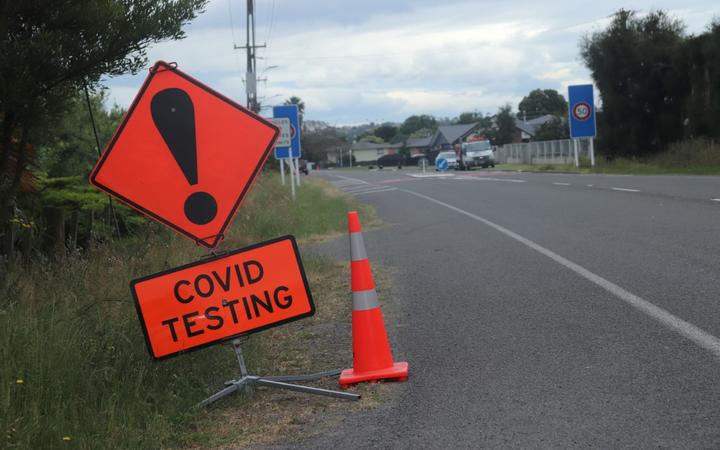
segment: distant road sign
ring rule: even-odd
[[[291,235],[279,238],[131,281],[131,288],[150,354],[156,359],[163,359],[186,351],[198,349],[215,343],[276,326],[314,314],[314,306],[295,239]]]
[[[570,111],[569,117],[570,131],[571,138],[596,137],[596,124],[594,102],[593,85],[577,85],[568,87]]]
[[[440,171],[446,171],[448,168],[448,162],[447,160],[443,158],[440,158],[436,160],[436,168]]]
[[[281,146],[279,145],[275,147],[275,159],[298,158],[301,156],[300,126],[299,117],[299,110],[297,105],[293,104],[289,105],[282,105],[273,107],[273,118],[286,118],[290,120],[291,145],[287,146]]]
[[[292,128],[290,118],[281,117],[279,118],[273,118],[267,119],[271,122],[277,126],[280,130],[280,134],[276,142],[275,147],[290,147],[292,144]]]
[[[215,248],[260,171],[280,131],[271,123],[163,61],[155,64],[109,144],[90,175],[90,182],[130,206],[204,246]]]

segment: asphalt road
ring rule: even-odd
[[[394,269],[392,289],[380,293],[380,301],[393,306],[395,322],[390,326],[396,359],[410,361],[410,381],[391,385],[395,397],[380,408],[339,417],[337,427],[296,445],[314,448],[720,448],[720,177],[521,174],[486,170],[440,177],[419,178],[402,171],[326,171],[314,173],[375,206],[382,220],[393,225],[364,233],[368,253],[373,264]],[[345,260],[349,257],[346,238],[318,248]]]

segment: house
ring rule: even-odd
[[[437,155],[441,151],[453,150],[456,144],[460,144],[472,136],[477,132],[480,123],[470,123],[472,124],[448,125],[440,126],[434,134],[428,137],[420,138],[411,138],[406,141],[406,147],[409,151],[410,156],[426,155],[431,162]]]
[[[439,127],[432,139],[431,144],[432,150],[452,150],[455,144],[459,144],[465,141],[465,139],[474,133],[478,127],[480,123],[473,123],[469,124],[449,125]]]
[[[513,142],[527,142],[533,138],[541,127],[546,123],[554,120],[556,116],[548,114],[527,121],[523,121],[515,118],[516,135],[513,139]],[[563,118],[563,123],[565,123],[565,119]]]
[[[387,143],[380,144],[367,142],[356,142],[351,145],[351,151],[355,164],[371,164],[376,162],[379,157],[386,155],[398,153],[404,144],[402,143],[391,144]]]
[[[416,138],[409,138],[406,142],[406,147],[408,150],[411,157],[427,154],[430,151],[432,139],[433,136],[426,136],[428,137]]]

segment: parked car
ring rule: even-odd
[[[399,154],[387,154],[389,155],[384,155],[378,158],[377,162],[378,168],[382,169],[382,168],[386,166],[390,167],[391,166],[395,166],[401,169],[405,161],[403,156]]]
[[[467,142],[462,144],[463,153],[467,161],[472,161],[467,165],[480,166],[484,168],[491,167],[495,168],[495,162],[492,145],[487,139],[482,141]]]
[[[437,159],[443,159],[447,160],[448,164],[448,169],[458,169],[458,164],[455,152],[453,151],[448,151],[444,152],[440,152],[437,156],[434,163],[437,171]]]

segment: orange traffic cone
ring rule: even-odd
[[[347,386],[366,381],[376,382],[377,380],[390,379],[404,381],[408,378],[408,362],[394,362],[388,341],[383,318],[377,296],[373,277],[363,240],[360,222],[357,212],[351,211],[348,216],[351,250],[351,269],[352,279],[351,283],[353,299],[352,324],[353,350],[353,368],[342,371],[339,380],[340,386]]]

